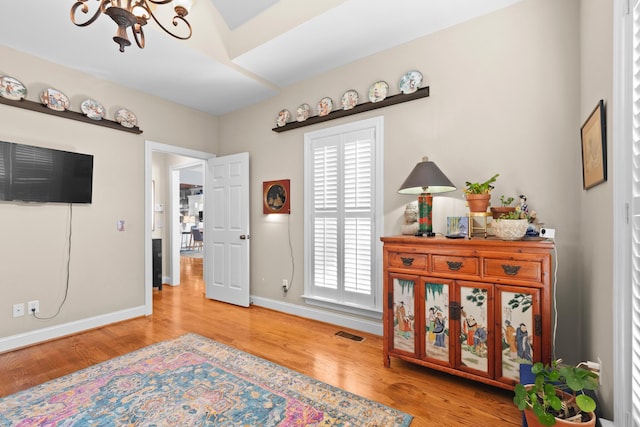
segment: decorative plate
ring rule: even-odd
[[[422,81],[423,77],[421,73],[417,70],[413,70],[408,72],[400,79],[399,86],[400,91],[404,94],[408,94],[416,92],[420,88]]]
[[[373,103],[378,102],[383,100],[386,98],[389,86],[385,81],[378,81],[372,85],[369,89],[369,94],[368,92],[369,100]]]
[[[279,112],[276,120],[276,124],[278,127],[282,127],[286,125],[289,120],[291,116],[289,111],[285,109],[284,109]]]
[[[40,97],[42,104],[55,111],[64,111],[68,109],[70,105],[70,102],[67,96],[61,92],[55,89],[51,88],[47,88],[41,92]]]
[[[137,118],[134,113],[128,110],[123,108],[116,111],[115,116],[115,120],[123,126],[129,128],[134,128],[137,124]]]
[[[16,79],[12,77],[6,76],[2,76],[0,79],[0,96],[12,100],[20,100],[26,97],[27,91],[26,87],[22,83]]]
[[[306,120],[309,116],[311,107],[308,104],[304,103],[297,108],[296,113],[296,119],[298,122],[302,122]]]
[[[319,102],[317,106],[318,114],[318,116],[325,116],[329,114],[332,110],[333,106],[333,102],[331,98],[327,97],[323,97]]]
[[[89,118],[95,120],[100,120],[104,118],[106,113],[105,108],[101,104],[96,101],[92,99],[85,99],[81,104],[81,111]]]
[[[353,90],[347,90],[343,95],[341,101],[341,103],[343,110],[347,110],[351,109],[357,105],[359,97],[357,91]]]

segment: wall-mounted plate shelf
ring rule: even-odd
[[[390,96],[379,102],[368,102],[360,104],[349,110],[339,110],[333,111],[327,115],[323,116],[313,116],[302,122],[291,122],[281,127],[276,127],[272,129],[275,132],[282,132],[319,123],[347,116],[373,110],[401,103],[427,97],[429,96],[429,86],[418,89],[416,92],[409,94],[398,94]]]
[[[142,130],[138,127],[128,128],[123,126],[117,122],[108,119],[94,120],[87,117],[82,113],[66,110],[68,111],[56,111],[51,109],[40,103],[24,99],[17,101],[0,97],[0,104],[7,105],[29,110],[60,117],[100,126],[106,127],[118,130],[137,134],[141,134]]]

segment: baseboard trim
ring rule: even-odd
[[[252,296],[250,301],[255,305],[310,319],[340,326],[381,336],[383,335],[382,323],[380,322],[366,320],[330,312],[274,300],[260,297]]]
[[[140,306],[133,308],[110,313],[104,315],[96,316],[67,323],[44,328],[10,336],[0,338],[0,353],[59,338],[99,327],[145,315],[145,306]]]

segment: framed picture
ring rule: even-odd
[[[290,180],[286,180],[268,181],[263,183],[263,214],[290,214]]]
[[[606,135],[605,116],[604,101],[600,100],[598,104],[584,124],[581,129],[582,160],[583,172],[583,188],[587,190],[607,180],[606,157]]]

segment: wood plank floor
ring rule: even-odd
[[[390,369],[383,367],[381,337],[301,318],[254,306],[243,308],[208,300],[204,296],[201,259],[183,258],[181,286],[163,286],[162,292],[154,289],[154,312],[152,316],[126,321],[0,355],[0,397],[13,393],[157,342],[177,337],[188,332],[196,333],[235,347],[333,385],[414,415],[412,426],[521,426],[519,413],[511,401],[513,393],[434,371],[392,358]],[[365,337],[364,341],[358,342],[334,335],[341,330]]]

